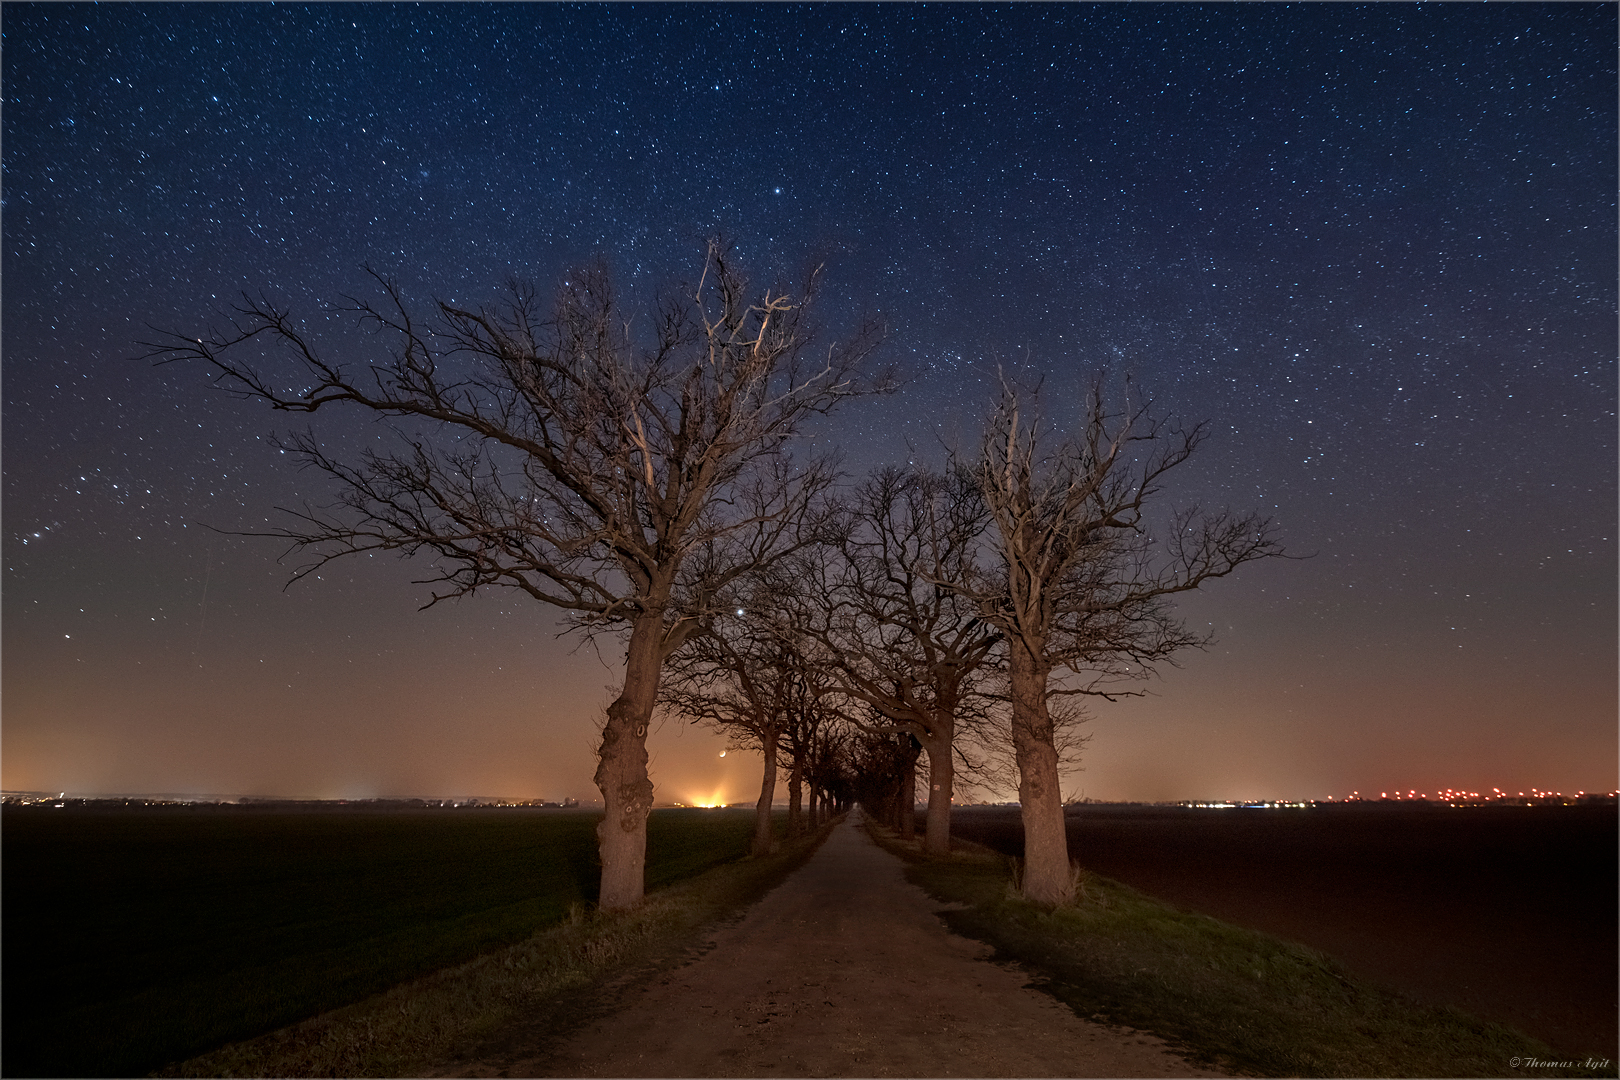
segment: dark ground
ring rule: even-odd
[[[286,1025],[519,940],[566,917],[571,904],[594,900],[600,876],[594,831],[600,812],[537,808],[460,808],[281,803],[128,806],[101,800],[65,806],[8,806],[0,816],[3,994],[0,998],[0,1074],[7,1076],[129,1076]],[[685,879],[746,852],[753,825],[752,811],[657,810],[649,821],[648,887]]]
[[[1448,1004],[1525,1030],[1564,1054],[1620,1057],[1617,911],[1620,907],[1620,818],[1613,806],[1452,808],[1372,805],[1297,809],[1225,809],[1092,805],[1069,809],[1069,852],[1083,867],[1183,907],[1309,945],[1340,959],[1352,972],[1430,1002]],[[954,835],[1012,854],[1023,853],[1018,808],[969,807],[953,812]]]

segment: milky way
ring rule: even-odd
[[[1182,606],[1220,640],[1153,684],[1154,697],[1096,708],[1086,766],[1068,789],[1102,798],[1311,797],[1442,785],[1606,789],[1616,786],[1616,9],[1610,4],[1013,7],[6,5],[4,13],[4,787],[322,795],[478,793],[590,798],[592,718],[615,679],[615,651],[557,639],[553,614],[507,594],[415,614],[426,597],[407,564],[370,560],[291,587],[276,544],[208,531],[274,527],[279,507],[330,494],[270,445],[286,419],[218,393],[203,370],[139,360],[150,327],[200,332],[245,289],[289,304],[332,349],[359,357],[371,345],[322,304],[367,288],[362,263],[397,277],[412,298],[479,301],[514,274],[549,286],[572,264],[606,259],[632,303],[697,270],[705,237],[723,230],[761,279],[826,262],[822,315],[831,333],[874,311],[909,382],[901,395],[856,407],[818,437],[842,445],[850,473],[906,458],[935,462],[981,418],[997,366],[1044,382],[1055,424],[1095,370],[1134,378],[1168,414],[1211,421],[1212,438],[1168,494],[1175,501],[1264,509],[1300,561],[1255,565]],[[670,723],[652,741],[660,798],[743,797],[754,776],[710,738]],[[355,448],[380,434],[354,417],[329,437]]]

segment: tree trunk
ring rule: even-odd
[[[929,756],[929,789],[926,820],[925,850],[930,854],[944,855],[949,853],[954,770],[951,735],[948,728],[943,734],[924,740],[924,747]]]
[[[1026,899],[1053,906],[1073,899],[1073,892],[1052,722],[1046,702],[1048,671],[1037,650],[1015,636],[1008,640],[1010,690],[1012,699],[1012,733],[1019,776],[1019,792],[1025,840],[1022,892]]]
[[[799,760],[799,755],[795,754],[789,777],[789,806],[787,828],[788,838],[797,838],[803,830],[801,815],[802,766]]]
[[[901,839],[909,841],[914,840],[916,835],[915,821],[916,762],[922,747],[911,734],[901,735],[901,764],[897,802],[898,830]]]
[[[751,851],[754,856],[762,856],[770,853],[772,846],[772,824],[771,817],[777,769],[777,732],[769,731],[762,735],[762,749],[764,757],[764,768],[759,799],[756,805],[756,819]]]
[[[656,695],[661,666],[662,611],[642,615],[633,625],[627,652],[624,685],[618,698],[608,706],[594,781],[604,798],[604,817],[597,827],[602,874],[598,904],[603,911],[630,907],[643,898],[647,821],[653,800],[653,786],[647,772],[646,735]]]

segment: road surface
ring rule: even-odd
[[[949,1077],[1168,1077],[1225,1075],[1193,1066],[1152,1036],[1083,1020],[1049,996],[1027,987],[1028,977],[1016,967],[988,962],[989,946],[951,934],[935,914],[942,906],[904,879],[901,860],[877,847],[865,833],[857,809],[806,863],[737,922],[719,929],[692,962],[625,989],[619,1007],[563,1040],[525,1047],[520,1040],[476,1061],[459,1061],[450,1067],[461,1076],[689,1077]]]

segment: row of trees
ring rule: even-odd
[[[964,729],[985,738],[1000,717],[1011,742],[1026,833],[1025,894],[1055,904],[1072,891],[1059,787],[1061,732],[1076,695],[1108,694],[1199,639],[1176,620],[1168,598],[1279,550],[1267,521],[1251,515],[1182,511],[1157,543],[1144,512],[1165,474],[1194,453],[1204,429],[1167,426],[1138,403],[1106,404],[1099,383],[1073,436],[1058,439],[1033,417],[1033,393],[1005,383],[975,453],[955,457],[944,471],[884,470],[843,494],[830,455],[801,452],[807,425],[851,397],[894,389],[890,372],[863,375],[881,335],[866,322],[841,341],[819,343],[811,319],[818,274],[797,291],[752,288],[719,243],[710,245],[699,280],[664,297],[646,333],[635,335],[601,268],[569,277],[549,304],[515,281],[500,301],[473,310],[442,302],[419,318],[394,283],[374,274],[382,299],[346,304],[377,342],[374,353],[348,360],[329,357],[285,308],[252,296],[204,335],[170,334],[149,345],[156,358],[209,364],[227,390],[294,414],[345,406],[394,421],[391,449],[332,455],[312,432],[288,436],[284,446],[334,481],[335,500],[300,510],[278,535],[312,556],[297,577],[343,556],[380,551],[427,556],[431,604],[491,587],[514,588],[562,611],[582,633],[619,635],[625,650],[624,686],[606,710],[595,778],[607,811],[599,827],[603,908],[626,907],[642,898],[647,815],[652,803],[645,737],[658,704],[744,732],[765,754],[767,807],[779,749],[819,799],[831,797],[841,755],[833,717],[842,717],[904,757],[929,756],[928,846],[948,845],[950,797]]]

